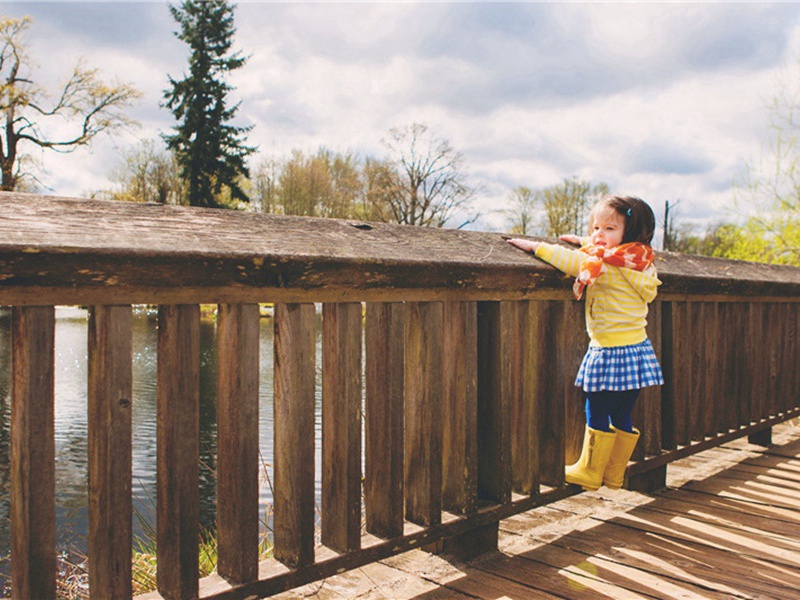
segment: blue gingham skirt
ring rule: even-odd
[[[609,391],[621,391],[659,385],[664,383],[662,372],[650,340],[648,339],[640,343],[626,346],[604,348],[600,347],[590,347],[583,359],[575,382],[575,386],[582,387],[586,392]]]

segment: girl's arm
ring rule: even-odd
[[[507,240],[507,242],[525,251],[535,253],[541,244],[541,242],[539,242],[517,238],[512,238]]]
[[[523,250],[534,253],[537,257],[542,259],[569,275],[577,276],[579,271],[581,258],[586,256],[576,250],[565,248],[561,246],[517,238],[512,238],[507,240],[511,244]]]
[[[570,243],[574,245],[582,245],[583,241],[579,236],[572,234],[568,234],[562,235],[559,239],[566,242]]]

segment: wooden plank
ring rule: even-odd
[[[477,304],[473,302],[449,302],[443,304],[443,402],[442,465],[443,479],[442,502],[444,510],[471,515],[477,508],[478,447],[477,436],[478,427],[477,380],[478,365],[477,334]]]
[[[306,565],[314,562],[314,527],[315,505],[314,500],[315,460],[315,388],[316,320],[315,305],[308,303],[295,304],[276,304],[274,311],[274,555],[277,560],[291,566]]]
[[[478,356],[478,493],[479,499],[502,503],[508,502],[511,497],[511,454],[509,397],[507,391],[509,387],[509,344],[512,304],[505,302],[483,302],[478,304],[478,323],[477,334]]]
[[[714,435],[718,432],[717,418],[715,408],[715,399],[719,392],[721,383],[717,374],[719,358],[717,350],[719,341],[718,336],[718,303],[704,303],[702,328],[703,340],[703,352],[699,362],[702,369],[699,379],[698,388],[699,401],[701,405],[701,434],[703,438]]]
[[[673,382],[672,387],[674,396],[672,402],[674,412],[673,416],[675,443],[679,445],[688,445],[691,439],[691,358],[691,345],[694,333],[690,316],[690,302],[678,302],[673,305],[672,323],[673,327],[672,346]]]
[[[89,309],[88,332],[88,447],[89,517],[88,548],[90,591],[96,597],[128,598],[132,595],[131,556],[132,532],[132,415],[132,311],[130,306],[94,306]]]
[[[561,302],[557,301],[536,302],[538,317],[538,337],[535,341],[538,368],[537,373],[537,403],[539,407],[539,420],[541,471],[541,482],[553,486],[564,485],[565,450],[565,404],[563,400],[564,379],[566,376],[564,368],[564,353],[562,347],[562,335],[564,324],[564,310]]]
[[[584,312],[585,308],[584,303],[572,301],[563,303],[564,316],[562,333],[564,353],[563,395],[565,406],[565,458],[566,464],[574,464],[580,455],[586,423],[585,410],[585,396],[583,390],[574,386],[574,382],[587,347],[587,338]]]
[[[535,557],[552,566],[556,565],[564,551],[576,552],[572,564],[596,565],[596,569],[587,569],[605,580],[622,587],[610,597],[621,597],[622,590],[632,588],[651,597],[668,599],[680,597],[727,600],[732,597],[780,597],[787,587],[772,579],[781,571],[777,570],[763,578],[742,575],[753,571],[751,560],[706,544],[702,538],[684,539],[677,543],[667,537],[650,533],[644,534],[639,527],[619,527],[616,520],[604,522],[593,529],[567,535],[555,542],[557,548],[562,548],[561,553],[555,548],[546,547],[541,560],[537,552]],[[648,509],[642,510],[636,509],[635,516],[645,523],[650,518],[660,520],[666,517]],[[687,521],[688,527],[703,530],[702,522]],[[765,573],[771,570],[770,565],[760,565]]]
[[[653,597],[667,597],[654,594],[647,584],[638,580],[645,578],[645,573],[629,569],[624,575],[619,573],[620,569],[604,569],[605,561],[578,553],[568,549],[555,546],[546,546],[519,556],[506,557],[501,556],[481,564],[480,568],[498,576],[515,581],[520,585],[536,589],[561,598],[580,599],[611,598],[624,598],[628,600],[646,600]]]
[[[406,519],[423,526],[437,525],[441,522],[442,462],[441,456],[442,442],[442,358],[443,354],[442,303],[415,303],[406,304],[405,327],[405,461]]]
[[[200,349],[199,341],[200,315],[199,305],[161,305],[158,314],[157,415],[157,544],[159,565],[157,583],[160,594],[168,599],[195,598],[198,592],[199,477],[198,473],[199,445]]]
[[[661,423],[660,427],[661,433],[661,445],[664,450],[673,450],[677,447],[675,431],[675,413],[676,409],[675,402],[675,363],[674,344],[673,340],[675,331],[674,322],[674,302],[661,301],[662,341],[662,347],[661,364],[665,382],[661,392],[662,398]]]
[[[54,338],[55,316],[53,306],[13,307],[12,312],[12,398],[11,405],[11,502],[10,511],[11,523],[12,583],[14,598],[26,599],[54,598],[56,589],[55,460],[54,421]]]
[[[769,316],[768,307],[763,303],[754,303],[749,306],[748,321],[747,343],[744,348],[745,357],[750,385],[748,389],[748,402],[745,409],[746,420],[754,421],[760,418],[768,401],[770,382],[770,358],[772,341],[768,338],[768,326]]]
[[[787,366],[785,371],[788,375],[789,392],[784,398],[783,410],[786,411],[791,409],[800,404],[800,303],[788,305],[789,317],[789,322],[787,328],[787,341],[789,348],[787,355]]]
[[[727,303],[715,303],[716,308],[715,327],[713,331],[714,339],[713,346],[715,355],[711,360],[715,361],[714,372],[714,377],[711,383],[710,401],[713,412],[714,430],[712,436],[727,430],[727,415],[725,409],[727,390],[730,378],[728,361],[729,351],[727,347],[728,322]]]
[[[362,305],[358,303],[323,304],[322,475],[322,543],[335,550],[346,552],[360,548],[361,503],[361,411],[362,389]]]
[[[403,445],[404,435],[403,402],[404,388],[403,303],[366,303],[365,345],[366,360],[365,375],[366,380],[365,417],[365,506],[367,531],[379,536],[390,538],[402,535],[404,518],[403,507]]]
[[[705,343],[705,328],[707,324],[705,314],[705,302],[693,302],[688,305],[688,318],[692,333],[687,332],[683,334],[689,336],[687,340],[689,355],[688,375],[690,380],[688,385],[689,431],[689,440],[700,441],[704,438],[704,414],[707,400],[704,396],[706,373],[704,369],[706,352]]]
[[[512,461],[513,491],[528,495],[538,493],[540,480],[539,472],[540,466],[539,445],[540,445],[538,400],[542,397],[538,390],[540,379],[537,372],[548,367],[540,363],[543,357],[537,352],[536,342],[539,337],[538,303],[525,301],[516,304],[515,324],[512,324],[512,357],[512,379],[513,385],[511,421],[512,430]]]
[[[235,582],[245,582],[256,578],[258,573],[259,502],[259,308],[257,304],[223,304],[218,307],[217,320],[217,416],[218,420],[217,491],[218,573]]]
[[[641,438],[634,451],[633,460],[640,460],[647,456],[659,455],[661,451],[661,418],[662,386],[651,386],[643,390],[634,407],[633,417],[634,425],[641,431]],[[663,364],[662,353],[662,301],[656,301],[650,305],[648,318],[647,333],[660,364]]]
[[[447,289],[462,297],[472,293],[487,293],[488,298],[513,291],[536,294],[542,290],[568,292],[570,284],[559,271],[510,246],[499,233],[408,227],[384,223],[365,223],[344,219],[332,220],[175,206],[65,199],[15,193],[1,193],[5,216],[0,221],[0,277],[4,281],[2,303],[11,303],[9,294],[27,291],[32,297],[60,296],[73,290],[73,299],[85,290],[99,295],[114,290],[150,301],[177,288],[191,288],[195,295],[181,301],[257,302],[258,296],[289,289],[320,293],[330,290]],[[800,293],[800,269],[675,254],[658,264],[663,294],[735,295],[797,298]],[[211,288],[228,298],[199,297],[198,293]],[[118,298],[113,302],[93,296],[88,303],[125,303]]]
[[[783,351],[783,340],[787,323],[784,315],[783,304],[769,303],[767,307],[767,316],[766,331],[768,339],[769,354],[768,359],[768,392],[759,417],[766,417],[778,412],[777,408],[781,391],[781,366]]]

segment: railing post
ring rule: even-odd
[[[405,389],[406,411],[405,444],[406,457],[405,463],[406,515],[408,520],[424,526],[438,525],[441,521],[442,481],[441,437],[442,431],[442,302],[412,302],[406,304],[405,325]]]
[[[365,479],[364,488],[365,498],[366,528],[368,532],[387,538],[402,536],[404,525],[403,445],[404,435],[404,346],[403,303],[366,303],[365,350],[366,355],[365,442]]]
[[[54,306],[14,307],[12,311],[12,380],[11,449],[11,508],[12,594],[15,599],[37,600],[55,597],[56,581],[54,395]]]
[[[274,310],[274,557],[288,566],[310,565],[314,561],[315,469],[315,305],[310,303],[276,304]]]
[[[217,404],[218,428],[217,485],[218,573],[229,580],[242,583],[256,579],[258,574],[259,498],[259,306],[255,304],[222,304],[218,306],[217,327]]]
[[[131,562],[132,522],[132,460],[131,456],[132,426],[132,312],[130,306],[94,306],[89,309],[88,334],[88,448],[89,470],[89,573],[91,594],[96,597],[128,598],[132,595]]]
[[[442,438],[443,476],[442,500],[444,509],[463,514],[472,514],[477,508],[477,370],[478,366],[477,349],[477,302],[444,302],[443,307],[443,430]]]
[[[167,600],[189,600],[198,596],[199,474],[199,439],[200,353],[199,336],[200,314],[198,305],[161,305],[158,314],[157,465],[157,542],[158,564],[157,583],[160,594]]]
[[[331,303],[323,305],[322,474],[322,544],[339,551],[352,551],[360,548],[361,503],[361,412],[362,390],[362,305],[358,303]]]
[[[537,373],[537,382],[536,387],[539,398],[540,469],[542,484],[557,486],[564,484],[565,450],[565,413],[564,390],[566,376],[562,333],[564,325],[564,317],[563,302],[556,300],[536,301],[538,326],[536,332],[538,338],[533,341],[540,367]]]

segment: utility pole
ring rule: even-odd
[[[672,244],[669,220],[669,215],[670,205],[668,200],[666,200],[665,205],[663,227],[663,233],[662,250],[667,251],[671,249]]]

